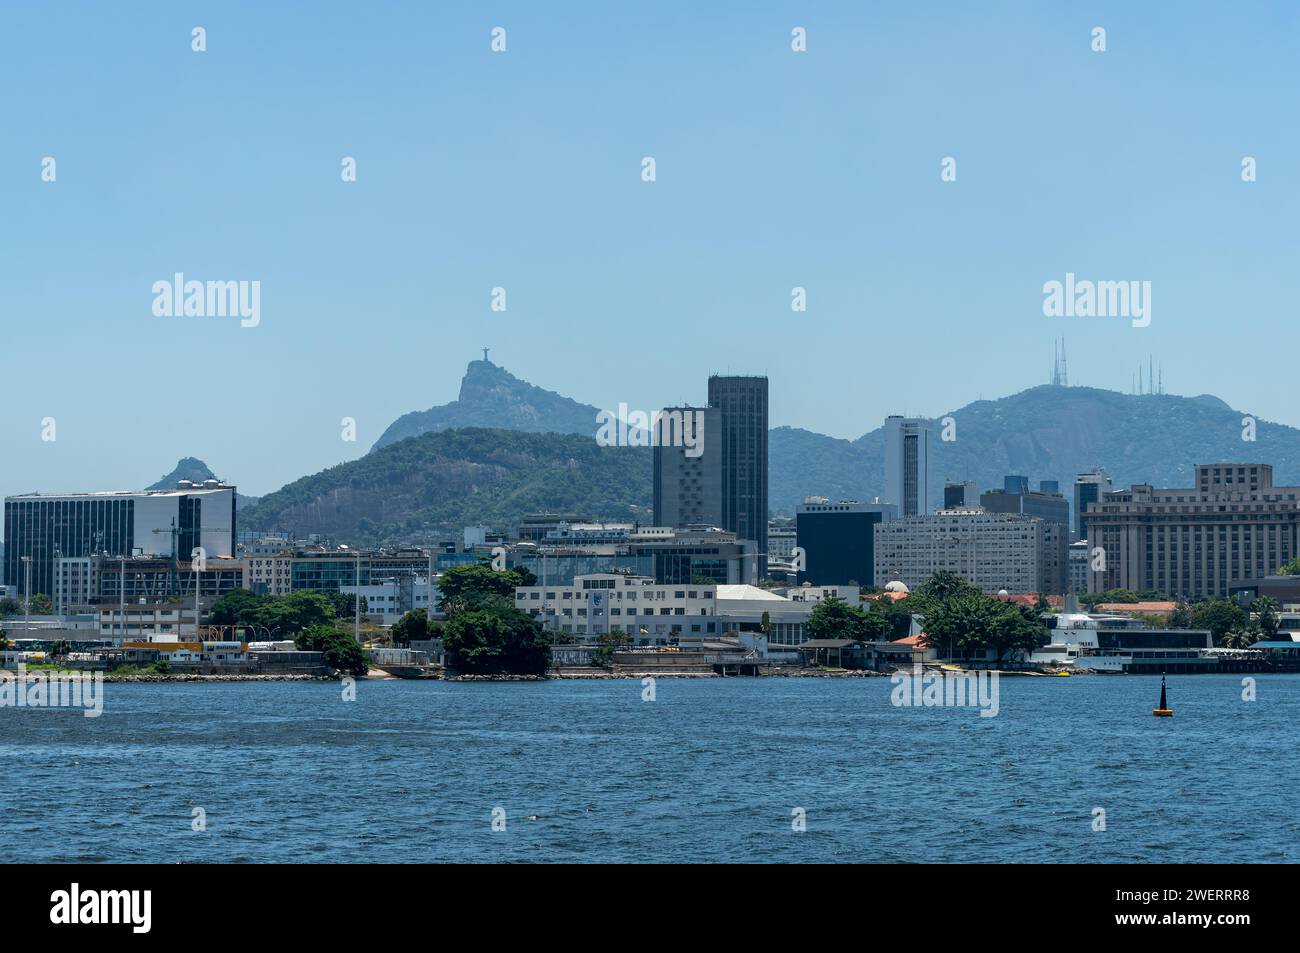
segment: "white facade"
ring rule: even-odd
[[[100,638],[141,642],[172,642],[197,640],[193,606],[187,607],[175,604],[163,605],[138,605],[126,604],[124,616],[119,606],[101,608],[99,615]]]
[[[590,641],[608,633],[624,634],[635,644],[674,644],[683,639],[705,640],[738,630],[758,631],[766,612],[773,644],[797,645],[805,640],[804,625],[820,599],[834,594],[855,606],[858,602],[858,588],[850,586],[793,589],[796,599],[750,585],[659,585],[652,578],[614,573],[576,576],[573,585],[516,587],[515,608],[539,619],[547,629]]]
[[[884,502],[896,505],[899,516],[909,516],[930,513],[928,493],[929,476],[928,463],[929,421],[921,418],[906,418],[899,416],[889,416],[884,423],[885,462],[885,485]]]
[[[1015,514],[990,513],[980,509],[952,509],[875,525],[875,575],[877,580],[899,580],[914,589],[939,571],[947,571],[962,577],[989,595],[1004,589],[1012,593],[1046,592],[1042,582],[1052,569],[1045,564],[1048,547],[1044,543],[1044,527],[1049,525],[1038,519]]]

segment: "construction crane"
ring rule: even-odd
[[[180,530],[176,524],[176,519],[172,517],[170,529],[154,528],[151,532],[155,534],[169,534],[171,538],[170,550],[171,554],[171,566],[169,576],[169,590],[168,595],[179,596],[178,572],[181,555],[178,550]],[[201,527],[197,529],[186,530],[186,532],[196,533],[201,541],[202,533],[218,533],[229,535],[231,531],[229,527]],[[196,571],[195,588],[197,598],[199,586],[198,574]],[[233,539],[231,549],[233,556]]]

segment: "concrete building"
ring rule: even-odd
[[[101,608],[99,612],[99,633],[101,638],[118,642],[193,642],[198,641],[193,607],[179,604],[166,604],[140,605],[127,603],[124,610],[116,606]]]
[[[876,584],[874,556],[874,527],[879,523],[893,519],[897,511],[893,504],[865,503],[854,501],[829,502],[821,498],[811,498],[797,507],[796,515],[798,547],[803,550],[806,563],[798,578],[819,585],[855,585],[869,588]]]
[[[723,429],[720,410],[716,408],[665,408],[660,420],[700,420],[700,431],[693,442],[671,439],[670,427],[658,426],[653,451],[653,495],[654,521],[657,526],[678,527],[696,524],[722,526],[724,522],[722,498]]]
[[[1069,544],[1067,560],[1068,592],[1075,594],[1082,594],[1087,592],[1091,545],[1086,538]]]
[[[797,645],[806,640],[804,626],[819,601],[834,596],[856,605],[859,597],[857,587],[799,587],[784,595],[749,585],[661,585],[648,577],[616,573],[599,573],[577,577],[572,585],[519,587],[515,591],[516,608],[539,619],[547,630],[571,635],[578,641],[593,641],[608,633],[623,635],[634,645],[671,645],[731,633],[762,633],[765,613],[772,644]]]
[[[301,590],[338,591],[345,586],[361,586],[370,586],[372,581],[401,576],[427,578],[430,553],[422,549],[370,550],[318,546],[294,548],[274,555],[252,556],[245,559],[245,588],[261,594],[282,595]],[[473,556],[468,562],[478,562],[477,556]]]
[[[1300,487],[1275,487],[1270,464],[1197,464],[1193,488],[1158,489],[1143,483],[1125,491],[1112,492],[1088,508],[1086,521],[1092,546],[1104,549],[1104,569],[1089,572],[1089,593],[1119,588],[1156,591],[1170,598],[1188,601],[1208,595],[1226,595],[1247,580],[1268,575],[1300,553]]]
[[[1059,594],[1065,590],[1064,527],[1032,517],[1015,514],[990,513],[980,509],[947,510],[880,523],[875,528],[875,579],[901,582],[914,589],[940,570],[959,575],[989,595],[997,592]]]
[[[928,464],[929,421],[921,418],[909,418],[893,415],[885,419],[885,487],[884,502],[895,504],[899,516],[910,516],[926,514],[930,511],[928,492],[929,469]]]
[[[1060,525],[1068,532],[1070,523],[1070,506],[1066,498],[1058,493],[1033,492],[1029,490],[1027,477],[1007,476],[1002,490],[991,490],[981,494],[979,498],[979,506],[990,512],[1018,514],[1037,517]]]
[[[193,601],[196,575],[188,558],[137,556],[127,559],[96,555],[83,557],[60,557],[57,561],[53,598],[56,608],[66,613],[125,601],[137,603],[142,600],[153,603],[176,598]],[[214,557],[206,560],[204,569],[198,573],[199,595],[206,602],[210,602],[230,592],[244,587],[245,560]]]
[[[1100,502],[1104,495],[1114,489],[1110,478],[1104,469],[1094,468],[1093,470],[1078,474],[1074,486],[1074,532],[1076,540],[1088,538],[1085,516],[1089,506],[1093,503]]]
[[[976,481],[950,482],[945,483],[944,490],[943,509],[954,509],[973,508],[979,505],[979,493]]]
[[[236,535],[235,488],[212,480],[200,485],[182,481],[175,490],[57,494],[37,493],[6,497],[4,504],[4,583],[19,586],[26,593],[26,559],[30,559],[31,594],[54,594],[57,559],[104,554],[113,557],[144,555],[189,559],[194,548],[202,547],[209,557],[234,557]]]
[[[407,612],[419,609],[428,610],[430,605],[430,591],[427,576],[402,575],[385,579],[373,578],[369,584],[358,587],[354,585],[341,585],[338,590],[345,595],[355,595],[359,591],[364,603],[364,618],[377,624],[389,626],[395,623]],[[440,599],[435,578],[432,594],[433,614],[437,615],[437,605]]]

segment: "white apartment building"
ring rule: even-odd
[[[365,602],[365,615],[367,619],[382,625],[390,626],[399,620],[406,612],[418,609],[428,610],[430,602],[430,591],[427,578],[409,577],[393,577],[376,581],[358,588]],[[432,591],[432,601],[435,614],[437,605],[441,598],[437,588],[435,576],[435,584]],[[358,592],[357,585],[339,586],[339,591],[346,595]]]
[[[124,611],[118,606],[100,608],[99,616],[100,638],[122,641],[147,642],[162,642],[197,641],[193,607],[174,604],[168,605],[137,605],[127,604]]]
[[[990,513],[978,508],[948,509],[875,525],[874,550],[875,577],[879,581],[901,581],[914,589],[939,571],[948,571],[965,579],[987,594],[995,594],[1004,589],[1011,593],[1060,593],[1064,591],[1063,536],[1066,528],[1033,517],[1004,513]]]
[[[548,631],[561,632],[589,642],[607,633],[626,634],[634,644],[674,644],[683,637],[719,636],[737,631],[760,632],[765,613],[773,644],[796,645],[805,641],[804,626],[819,600],[835,595],[856,606],[860,595],[857,586],[805,587],[789,590],[787,595],[749,585],[659,585],[650,577],[613,573],[578,575],[572,585],[516,587],[515,607],[540,620]]]

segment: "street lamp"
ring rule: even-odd
[[[24,602],[24,620],[25,628],[30,629],[30,625],[31,567],[32,557],[29,555],[22,555],[21,560],[24,565],[25,591]]]

